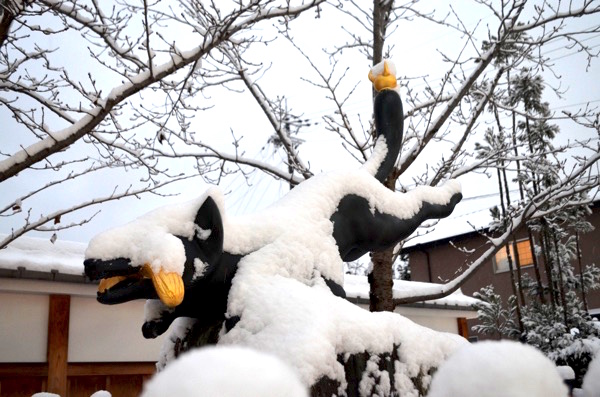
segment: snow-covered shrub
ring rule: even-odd
[[[588,365],[595,352],[600,350],[600,332],[593,319],[581,306],[581,301],[573,290],[566,293],[567,315],[569,327],[565,324],[563,308],[559,306],[553,306],[549,303],[542,304],[534,300],[521,307],[522,315],[523,333],[519,330],[515,310],[516,297],[512,296],[508,299],[508,309],[504,308],[501,297],[495,293],[492,286],[488,286],[474,295],[483,302],[477,305],[479,324],[473,327],[474,331],[500,338],[519,339],[537,348],[558,365],[566,365],[572,367],[576,374],[576,385],[580,383]]]
[[[600,350],[596,356],[589,365],[588,370],[583,380],[583,384],[582,386],[584,397],[600,397]]]
[[[163,397],[167,396],[188,397],[236,397],[240,396],[253,397],[277,397],[281,396],[292,397],[308,397],[308,392],[295,372],[286,364],[274,356],[246,348],[229,346],[219,346],[196,349],[181,356],[162,371],[158,373],[145,385],[142,397]]]
[[[460,349],[443,364],[434,375],[428,397],[482,397],[567,397],[568,390],[561,377],[555,365],[551,361],[535,348],[521,343],[510,341],[484,341],[479,343],[468,345]]]
[[[518,336],[518,331],[514,316],[514,304],[515,296],[509,298],[507,308],[504,307],[501,296],[495,293],[492,285],[480,289],[480,292],[476,292],[472,295],[481,301],[472,306],[477,312],[478,317],[480,324],[473,326],[473,331],[494,337],[514,337]]]

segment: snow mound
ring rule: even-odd
[[[85,253],[85,258],[108,260],[118,258],[128,258],[136,267],[149,263],[155,272],[162,270],[182,274],[185,261],[185,250],[179,236],[190,239],[197,233],[194,223],[196,213],[207,196],[213,198],[218,205],[223,221],[224,236],[223,249],[230,254],[243,255],[260,250],[262,257],[260,263],[265,272],[276,273],[301,280],[313,279],[315,268],[323,276],[343,285],[343,264],[332,236],[333,226],[329,219],[334,214],[341,199],[348,195],[357,195],[366,199],[373,212],[377,211],[402,219],[410,219],[419,211],[424,202],[443,205],[449,203],[453,195],[461,191],[460,182],[451,179],[440,187],[420,186],[406,193],[392,192],[377,180],[366,170],[335,171],[318,175],[299,185],[278,201],[262,212],[232,219],[228,219],[223,208],[223,195],[218,188],[211,188],[200,197],[189,202],[161,207],[125,225],[111,229],[98,235],[91,240]]]
[[[103,390],[99,390],[92,394],[90,397],[112,397],[111,393],[107,391]]]
[[[557,369],[559,373],[559,374],[563,380],[571,380],[575,379],[575,373],[573,369],[569,366],[558,366]]]
[[[302,397],[308,396],[307,390],[301,383],[296,374],[285,364],[274,356],[246,348],[229,346],[219,346],[202,348],[186,353],[173,362],[163,371],[155,375],[146,385],[141,397],[162,397],[167,396],[188,397],[236,397],[240,396],[251,397],[267,397],[271,396]]]
[[[583,392],[584,397],[600,397],[600,354],[598,354],[592,361],[589,365],[586,375],[584,377],[582,386]]]
[[[478,397],[482,396],[491,397],[566,397],[569,393],[554,363],[533,347],[512,341],[486,341],[462,347],[446,361],[438,370],[433,379],[428,397]]]

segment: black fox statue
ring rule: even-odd
[[[345,297],[343,286],[343,261],[352,261],[369,252],[389,248],[406,238],[424,221],[448,216],[462,197],[459,183],[451,180],[440,188],[420,187],[408,193],[394,193],[381,184],[394,166],[401,147],[403,124],[402,102],[395,88],[396,78],[385,63],[369,75],[378,91],[374,105],[376,143],[371,158],[358,170],[324,173],[304,181],[271,207],[256,215],[229,219],[224,215],[222,195],[215,187],[193,202],[156,210],[127,225],[104,232],[92,239],[86,252],[85,273],[92,280],[101,280],[97,300],[104,304],[116,304],[136,299],[147,299],[146,320],[142,327],[143,336],[150,339],[163,334],[178,317],[193,318],[193,325],[186,330],[178,349],[182,350],[206,343],[249,341],[252,336],[252,300],[270,289],[277,279],[282,285],[291,281],[290,290],[300,286],[314,290],[333,303]],[[348,375],[348,356],[336,350],[335,357],[345,375],[307,373],[304,377],[314,395],[348,394],[356,396],[362,374]],[[398,346],[403,341],[393,341],[388,350],[374,353],[384,361],[398,356]],[[355,351],[353,358],[367,353]],[[391,368],[391,378],[398,370]],[[419,369],[426,375],[428,367]]]

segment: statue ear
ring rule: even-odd
[[[216,264],[223,251],[223,243],[224,235],[222,219],[218,206],[211,197],[208,196],[197,212],[195,220],[195,225],[196,229],[194,238],[210,264]]]

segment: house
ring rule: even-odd
[[[153,374],[162,344],[162,337],[152,340],[144,339],[140,330],[144,313],[144,301],[135,301],[109,307],[95,301],[97,285],[89,282],[83,274],[83,261],[86,244],[63,241],[51,242],[45,239],[22,237],[0,252],[0,397],[28,397],[36,392],[45,391],[57,393],[64,397],[88,397],[97,390],[108,390],[115,397],[138,395],[145,380]],[[441,331],[466,335],[466,319],[476,317],[470,306],[475,300],[458,292],[450,296],[434,301],[398,308],[398,312],[420,324]],[[365,277],[348,276],[345,286],[348,292],[348,299],[363,307],[368,307],[368,285]],[[394,289],[417,288],[418,284],[397,282]]]
[[[439,283],[455,278],[473,260],[479,257],[489,246],[486,238],[480,233],[486,229],[482,228],[478,231],[472,231],[432,238],[420,238],[417,242],[412,242],[402,250],[408,256],[411,272],[411,279],[417,281]],[[501,249],[497,254],[476,271],[461,287],[464,294],[470,296],[485,286],[493,285],[496,293],[500,294],[505,301],[513,293],[512,289],[506,249]],[[592,211],[587,220],[596,227],[594,231],[580,235],[580,248],[583,266],[590,264],[600,265],[600,247],[598,243],[600,239],[600,201],[596,201],[591,206]],[[512,257],[519,271],[535,280],[532,247],[526,230],[520,230],[509,246]],[[600,317],[600,290],[586,292],[585,297],[589,313],[596,317]],[[542,282],[547,281],[543,267],[543,258],[539,255],[537,259],[540,264]],[[480,335],[470,331],[471,339],[486,338],[486,335]],[[573,263],[576,274],[582,269],[576,259]],[[471,318],[468,322],[469,329],[478,322]],[[537,244],[537,236],[533,234],[533,243]]]

